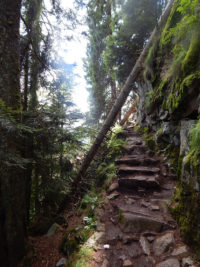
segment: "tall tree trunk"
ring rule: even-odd
[[[117,92],[116,85],[115,81],[112,76],[112,73],[108,73],[109,77],[110,75],[110,79],[109,83],[110,81],[111,91],[111,104],[112,104],[116,101],[117,97]],[[108,27],[109,27],[109,35],[111,36],[113,33],[111,24],[112,18],[112,5],[111,0],[107,0],[106,7],[107,14],[108,20],[110,20]],[[110,72],[112,71],[111,69]]]
[[[27,32],[27,39],[26,52],[24,52],[25,61],[24,64],[24,76],[25,74],[24,83],[24,100],[23,111],[31,111],[27,114],[25,114],[25,121],[27,116],[33,115],[32,112],[36,111],[38,101],[37,100],[38,79],[39,73],[39,69],[40,65],[38,57],[39,56],[40,40],[40,28],[39,21],[42,3],[42,0],[26,0],[28,5],[27,12],[24,21],[26,27]],[[32,183],[33,163],[28,163],[25,173],[26,181],[26,204],[27,224],[29,224],[29,214],[31,205],[30,200]],[[34,157],[34,139],[33,135],[29,135],[26,139],[24,143],[24,157],[31,159]],[[28,95],[30,92],[30,101],[28,101]],[[29,65],[29,61],[31,62]]]
[[[24,71],[24,95],[23,99],[24,97],[23,104],[23,111],[27,111],[28,105],[28,89],[29,73],[29,57],[28,50],[25,56]]]
[[[13,156],[19,159],[21,158],[21,148],[19,138],[2,126],[1,131],[0,150],[1,148],[0,177],[0,257],[0,265],[6,267],[16,267],[17,263],[24,254],[25,248],[25,205],[25,197],[24,193],[25,189],[24,171],[19,165],[14,163],[10,158]],[[0,93],[1,99],[5,105],[13,110],[12,115],[15,119],[17,123],[21,120],[20,82],[19,83],[20,71],[19,44],[19,26],[20,18],[21,0],[1,0],[0,9]]]
[[[165,23],[171,11],[172,5],[173,7],[174,0],[170,0],[164,12],[159,21],[157,26],[152,33],[147,44],[143,50],[134,67],[133,68],[124,85],[119,96],[110,112],[97,137],[85,158],[82,165],[77,177],[74,181],[73,188],[73,189],[77,188],[78,183],[84,175],[91,162],[93,159],[105,136],[115,120],[117,115],[121,109],[129,94],[131,89],[131,86],[136,79],[143,68],[143,64],[149,50],[153,42],[154,37]]]

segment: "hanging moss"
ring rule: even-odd
[[[181,13],[177,11],[177,9],[179,5],[180,0],[176,0],[174,4],[171,12],[169,16],[165,26],[163,30],[162,31],[161,37],[160,39],[161,47],[167,44],[171,41],[172,35],[172,34],[169,30],[173,28],[177,23],[178,22],[179,22],[181,17]]]
[[[186,74],[191,73],[192,71],[196,69],[197,64],[199,64],[200,58],[200,35],[198,31],[198,30],[194,32],[193,37],[190,44],[189,48],[185,57],[182,64],[182,69],[185,75]]]
[[[153,82],[156,78],[155,61],[155,59],[159,50],[159,41],[158,37],[156,37],[153,42],[153,44],[149,51],[145,61],[144,63],[145,67],[143,74],[144,79],[147,81],[147,80],[151,80]]]
[[[170,92],[168,96],[167,101],[166,103],[169,110],[172,113],[177,109],[182,101],[186,94],[186,91],[185,91],[183,86],[181,86],[181,82],[179,78],[174,82],[173,82],[170,88]]]
[[[191,184],[183,185],[179,184],[178,188],[176,190],[175,194],[171,208],[172,215],[174,216],[178,223],[180,227],[181,233],[185,240],[189,245],[193,247],[198,256],[200,257],[200,248],[199,244],[200,236],[200,197],[199,193],[195,192],[193,187]]]

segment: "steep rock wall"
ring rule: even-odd
[[[152,133],[157,144],[162,144],[162,148],[165,152],[174,151],[179,152],[174,155],[175,159],[175,170],[179,179],[179,183],[174,198],[174,202],[172,206],[172,212],[176,218],[180,225],[182,233],[185,238],[196,250],[200,256],[200,156],[200,123],[198,123],[200,112],[200,4],[198,0],[176,0],[170,15],[166,24],[162,31],[157,35],[146,59],[143,73],[138,81],[140,99],[137,112],[138,123],[143,127],[147,127]],[[191,128],[194,128],[192,135]]]

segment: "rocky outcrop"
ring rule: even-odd
[[[145,69],[138,81],[138,89],[140,97],[137,112],[137,116],[138,124],[149,131],[157,149],[158,147],[163,153],[168,165],[167,168],[172,169],[176,172],[179,182],[177,189],[174,196],[174,201],[172,205],[172,212],[181,227],[181,231],[187,242],[193,246],[200,256],[200,231],[198,226],[200,222],[200,208],[198,204],[200,201],[200,162],[197,155],[199,150],[198,146],[192,148],[190,142],[191,140],[190,131],[198,121],[200,110],[200,69],[199,65],[200,59],[200,35],[198,25],[200,20],[199,5],[196,1],[192,0],[188,9],[182,0],[176,0],[166,24],[160,33],[160,35],[155,38],[154,43],[147,56],[145,63]]]

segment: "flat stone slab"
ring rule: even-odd
[[[155,266],[154,263],[154,261],[152,257],[148,256],[141,256],[138,260],[137,258],[134,262],[134,265],[132,266],[137,267],[151,267]]]
[[[158,160],[153,158],[137,157],[134,155],[127,155],[129,156],[125,156],[117,160],[116,159],[116,164],[126,164],[131,165],[129,164],[136,166],[142,165],[143,166],[155,165],[156,164],[160,161]]]
[[[160,172],[160,168],[153,167],[141,166],[131,166],[124,164],[120,164],[118,170],[119,168],[119,174],[147,174],[151,175],[158,174]]]
[[[172,258],[170,259],[168,259],[156,265],[156,267],[180,267],[180,263],[179,263],[178,259]]]
[[[152,217],[144,216],[136,214],[128,213],[128,212],[122,214],[124,220],[123,227],[123,231],[126,233],[141,233],[147,231],[157,232],[157,233],[162,231],[163,230],[172,229],[172,226],[168,224],[167,225],[164,221],[158,220]]]
[[[112,193],[108,196],[107,197],[109,200],[113,200],[120,196],[120,194],[118,192],[114,192]]]
[[[145,153],[147,151],[147,147],[143,145],[140,145],[132,144],[130,145],[125,145],[124,148],[127,152],[128,153],[134,152]]]
[[[183,246],[178,246],[180,247],[175,248],[171,254],[173,256],[181,256],[185,255],[188,251],[187,252],[187,248],[184,244]]]
[[[105,230],[106,242],[110,244],[115,244],[115,243],[119,238],[121,231],[119,227],[114,225],[112,224],[114,223],[106,223],[105,228]]]
[[[160,186],[159,181],[159,177],[155,176],[150,176],[139,175],[135,176],[130,176],[120,177],[118,181],[119,185],[119,187],[125,187],[128,189],[140,187],[147,188],[159,188]]]
[[[123,267],[133,267],[133,263],[129,260],[125,260],[123,263]]]
[[[137,242],[133,242],[132,244],[126,246],[125,249],[127,253],[129,256],[129,257],[134,258],[136,258],[142,255],[143,253],[142,249],[141,248]]]

